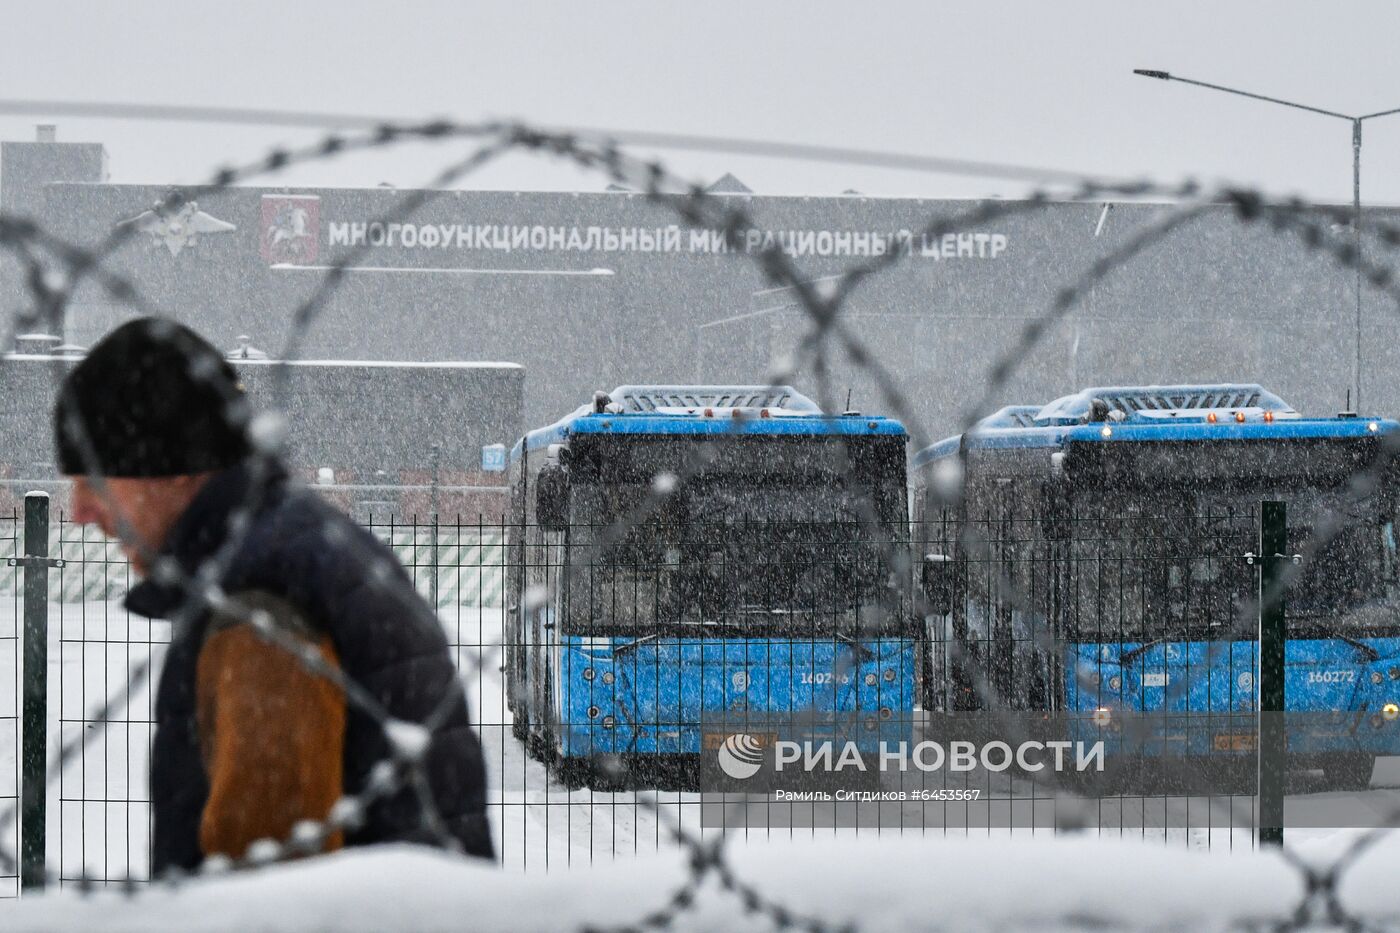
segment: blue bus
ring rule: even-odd
[[[1396,421],[1343,414],[1306,419],[1281,398],[1256,384],[1090,388],[1043,405],[1007,406],[962,434],[931,445],[913,458],[914,518],[929,605],[926,707],[935,710],[1045,710],[1107,726],[1118,712],[1167,722],[1163,745],[1201,764],[1248,760],[1255,738],[1257,631],[1246,620],[1257,594],[1258,504],[1268,498],[1286,502],[1289,554],[1301,552],[1314,527],[1339,522],[1341,531],[1298,572],[1286,595],[1286,702],[1291,766],[1322,770],[1330,787],[1365,787],[1378,754],[1400,754],[1400,600],[1395,529],[1398,482],[1382,443],[1400,429]],[[1336,727],[1297,731],[1296,722],[1321,720]],[[1351,480],[1359,474],[1374,479],[1359,491]]]
[[[792,388],[752,386],[622,386],[521,439],[510,452],[510,515],[506,677],[515,735],[570,783],[600,786],[620,776],[633,786],[692,785],[701,752],[729,737],[703,728],[716,717],[778,715],[808,711],[856,721],[861,736],[878,737],[896,724],[910,722],[914,703],[918,622],[909,590],[906,430],[898,421],[851,412],[831,416]]]

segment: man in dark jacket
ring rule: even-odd
[[[271,432],[253,419],[231,365],[195,332],[169,321],[145,317],[114,330],[70,371],[59,393],[54,419],[60,467],[73,481],[73,518],[118,539],[142,581],[127,595],[128,610],[175,623],[157,689],[150,779],[153,816],[153,874],[194,870],[209,856],[244,857],[255,841],[269,839],[301,852],[383,842],[419,842],[491,858],[482,754],[441,626],[387,547],[322,499],[290,481],[267,449]],[[338,827],[317,826],[333,814]]]

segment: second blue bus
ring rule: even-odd
[[[1322,772],[1331,788],[1365,787],[1377,755],[1400,754],[1400,567],[1396,546],[1397,481],[1386,448],[1400,427],[1394,420],[1353,416],[1303,417],[1283,399],[1255,384],[1093,387],[1043,405],[1011,406],[916,455],[916,519],[934,611],[929,620],[930,669],[923,703],[932,710],[1039,710],[1091,717],[1101,725],[1147,713],[1169,725],[1159,735],[1171,749],[1198,765],[1230,759],[1247,765],[1255,738],[1259,636],[1249,617],[1257,593],[1258,509],[1262,499],[1286,503],[1289,555],[1305,551],[1316,530],[1336,526],[1328,543],[1300,568],[1286,595],[1285,691],[1292,765]]]

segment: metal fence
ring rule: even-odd
[[[943,512],[914,525],[733,520],[685,523],[656,519],[609,538],[608,527],[552,529],[482,515],[466,521],[374,515],[368,528],[390,546],[438,613],[460,669],[488,760],[490,819],[505,863],[538,869],[640,854],[668,846],[671,824],[703,837],[729,832],[765,837],[821,832],[951,834],[1089,832],[1150,838],[1190,846],[1254,846],[1260,821],[1256,755],[1230,756],[1244,771],[1215,785],[1192,782],[1201,761],[1153,757],[1131,782],[1087,785],[1069,773],[974,767],[966,770],[893,768],[851,786],[851,801],[826,800],[834,786],[809,782],[783,799],[713,771],[716,744],[737,733],[777,735],[811,713],[856,743],[1045,738],[1047,715],[1106,709],[1111,680],[1129,675],[1129,663],[1074,665],[1074,652],[1087,644],[1143,654],[1142,670],[1161,669],[1187,686],[1212,679],[1208,657],[1168,664],[1169,642],[1211,642],[1249,613],[1260,582],[1252,559],[1260,529],[1257,509],[1125,515],[1107,508],[1077,514]],[[47,792],[47,863],[58,883],[129,883],[149,877],[150,810],[146,779],[153,724],[151,678],[133,675],[148,665],[158,673],[171,626],[127,613],[119,600],[134,579],[125,558],[58,513],[48,534],[59,563],[48,570],[48,753],[75,747]],[[0,590],[10,611],[0,655],[20,691],[20,585]],[[1257,684],[1224,682],[1225,706],[1255,715]],[[18,760],[19,713],[12,706],[1,721],[0,750]],[[0,522],[0,548],[22,555],[18,515]],[[95,720],[88,712],[115,701],[117,713]],[[1247,646],[1245,667],[1257,670],[1256,647]]]
[[[19,641],[20,593],[16,587],[0,591],[0,684],[5,685],[0,690],[0,808],[11,816],[0,828],[0,846],[11,852],[19,852],[19,715],[21,680]],[[16,513],[0,514],[0,561],[7,565],[10,560],[22,553],[20,518]],[[0,866],[0,896],[15,896],[19,890],[18,864],[11,866]]]
[[[75,750],[51,781],[46,809],[47,864],[51,877],[61,883],[104,884],[142,882],[149,877],[150,812],[147,777],[154,721],[153,690],[171,634],[170,623],[131,614],[121,600],[137,579],[118,545],[90,526],[79,526],[55,512],[44,536],[54,564],[46,570],[44,613],[47,619],[48,688],[46,762],[66,747]],[[482,651],[499,639],[504,559],[504,525],[501,517],[428,521],[371,515],[367,527],[391,548],[425,599],[436,604],[454,654],[474,672]],[[16,689],[0,710],[0,760],[5,764],[0,803],[12,802],[15,819],[3,841],[18,851],[21,730],[19,708],[25,672],[20,662],[24,607],[25,566],[7,559],[26,555],[22,514],[0,516],[0,556],[7,560],[0,582],[5,617],[0,618],[0,668]],[[483,683],[469,684],[473,711],[494,708]],[[0,875],[0,893],[17,894],[18,874]],[[117,714],[94,719],[91,712],[114,704]],[[500,731],[499,723],[481,721],[482,732]]]
[[[1260,838],[1259,759],[1257,754],[1200,755],[1187,736],[1240,735],[1240,742],[1257,751],[1259,627],[1242,623],[1258,619],[1260,510],[1257,502],[1212,511],[1165,500],[1153,508],[1128,508],[1113,502],[1076,508],[1002,503],[935,512],[913,527],[930,617],[927,709],[950,720],[981,718],[1003,734],[1033,733],[1041,711],[1049,711],[1061,729],[1086,716],[1109,742],[1107,774],[1087,784],[1072,774],[1053,776],[1041,788],[1083,795],[1057,815],[1058,824],[1123,835],[1174,837],[1205,845],[1254,846]],[[1157,739],[1130,751],[1123,734],[1134,729]],[[1229,676],[1248,669],[1248,680]]]

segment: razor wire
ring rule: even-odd
[[[151,554],[153,576],[184,591],[184,602],[174,615],[188,617],[211,611],[232,613],[248,622],[261,637],[296,656],[312,673],[331,679],[382,727],[393,754],[374,769],[362,795],[338,801],[327,820],[298,824],[290,840],[256,842],[243,859],[209,858],[199,875],[268,864],[320,849],[335,831],[354,827],[374,798],[410,787],[418,795],[426,831],[443,840],[421,765],[424,736],[454,697],[448,696],[424,724],[395,723],[354,684],[257,612],[247,612],[217,586],[220,574],[243,540],[284,437],[285,425],[276,414],[253,415],[231,397],[224,415],[251,439],[260,466],[248,500],[234,513],[224,545],[193,574]],[[484,163],[509,150],[542,153],[568,159],[615,182],[638,186],[650,201],[670,209],[689,226],[721,231],[728,240],[758,228],[753,218],[734,204],[671,176],[660,163],[633,159],[612,142],[598,143],[517,124],[462,124],[436,121],[415,125],[381,125],[361,134],[333,134],[311,147],[275,151],[243,168],[222,170],[201,191],[222,189],[292,165],[411,140],[476,140],[478,148],[398,204],[388,218],[407,217]],[[1306,249],[1322,252],[1342,268],[1358,267],[1371,283],[1400,301],[1390,266],[1366,261],[1308,218],[1335,215],[1331,209],[1291,199],[1273,199],[1249,189],[1220,187],[1202,195],[1197,184],[1111,183],[1087,179],[1071,190],[1042,189],[1020,202],[990,202],[958,216],[933,218],[923,230],[935,236],[1010,214],[1031,212],[1057,199],[1161,197],[1186,202],[1094,265],[1025,326],[1019,339],[988,372],[981,398],[962,418],[962,433],[974,432],[986,405],[1008,382],[1048,329],[1075,306],[1087,289],[1222,199],[1232,204],[1241,223],[1267,222],[1277,233],[1297,235]],[[811,359],[822,402],[829,400],[828,363],[835,350],[875,378],[883,403],[902,420],[921,447],[929,439],[897,380],[840,320],[843,304],[860,284],[898,263],[904,254],[892,247],[876,261],[855,266],[839,275],[834,289],[823,290],[807,279],[778,244],[740,255],[757,263],[771,284],[791,289],[808,324],[790,370]],[[89,277],[113,300],[148,314],[159,314],[134,284],[106,268],[110,258],[135,234],[133,225],[119,227],[96,249],[77,248],[22,218],[0,216],[0,246],[14,253],[26,268],[26,285],[34,303],[14,324],[60,323],[67,302]],[[691,838],[677,824],[670,835],[690,855],[691,874],[664,909],[624,928],[659,928],[692,903],[702,881],[711,874],[750,911],[764,914],[779,928],[827,929],[822,923],[806,920],[742,881],[724,858],[724,835],[708,844]],[[1310,892],[1283,929],[1320,919],[1359,926],[1365,921],[1348,917],[1335,896],[1335,878],[1377,839],[1384,828],[1365,835],[1328,872],[1296,863]],[[279,358],[274,413],[285,389],[285,371],[330,296],[363,250],[339,257],[312,295],[295,309],[286,346]],[[667,498],[668,489],[653,488],[637,509],[618,520],[610,530],[615,537],[646,518]],[[1348,484],[1360,496],[1393,458],[1400,444],[1386,444],[1368,471],[1358,471]],[[1341,518],[1332,527],[1314,528],[1303,550],[1303,567],[1341,530]],[[51,777],[90,737],[62,744],[50,768]],[[1372,233],[1388,249],[1400,245],[1400,229],[1380,225]],[[86,464],[97,464],[84,424],[73,424]],[[370,565],[370,585],[387,580],[391,567],[376,555]],[[704,457],[696,457],[672,479],[682,481],[704,469]],[[462,676],[479,673],[489,661],[484,645]],[[995,708],[995,691],[982,679],[976,686],[981,699]],[[92,721],[105,721],[120,706],[112,699],[95,713]],[[922,607],[922,594],[905,572],[899,582]],[[190,195],[176,190],[162,202],[167,210],[180,206]],[[637,804],[663,815],[655,799],[642,793]],[[791,373],[774,372],[769,385],[781,385]],[[965,469],[950,490],[949,501],[956,501]],[[542,612],[544,600],[536,593],[530,611]],[[149,665],[131,674],[133,681],[149,675]],[[610,539],[602,535],[591,547],[601,551]],[[0,849],[0,860],[13,865],[13,855]],[[1240,629],[1248,627],[1248,612],[1242,612]],[[1388,825],[1400,825],[1398,812]]]

